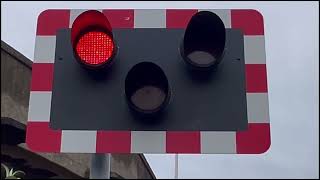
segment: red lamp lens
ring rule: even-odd
[[[93,65],[99,65],[103,64],[109,60],[114,50],[114,44],[112,38],[107,34],[103,32],[96,31],[92,31],[84,34],[79,40],[76,45],[76,51],[81,61],[82,61],[86,64]]]

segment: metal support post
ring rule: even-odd
[[[90,179],[110,179],[111,167],[110,169],[111,158],[111,154],[109,153],[107,154],[92,154],[91,159],[90,177]]]

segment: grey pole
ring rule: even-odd
[[[178,179],[178,154],[175,154],[175,179]]]
[[[111,154],[109,153],[107,154],[92,154],[91,159],[90,177],[90,179],[110,179],[110,172],[111,172],[110,168],[111,158]]]

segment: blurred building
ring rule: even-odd
[[[26,174],[25,178],[88,178],[90,170],[90,154],[71,154],[35,153],[29,150],[25,144],[25,134],[27,118],[30,89],[31,72],[32,68],[32,62],[24,56],[2,41],[1,44],[1,162],[11,168],[24,171]],[[145,158],[142,154],[112,154],[111,163],[111,179],[155,179],[155,176]]]

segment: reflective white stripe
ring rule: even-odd
[[[28,117],[28,121],[37,122],[49,122],[50,120],[51,99],[52,92],[44,91],[31,91],[30,93],[29,108]]]
[[[268,94],[266,93],[247,93],[247,103],[248,121],[250,123],[267,123],[270,121],[269,118],[269,113],[268,98]]]
[[[38,36],[40,35],[36,36],[35,50],[34,59],[34,63],[54,63],[55,55],[56,40],[56,36]]]
[[[61,148],[61,152],[76,153],[95,153],[96,151],[96,137],[97,131],[90,131],[70,130],[62,130]]]
[[[166,28],[166,10],[164,9],[145,10],[139,9],[135,9],[134,12],[134,28]]]
[[[71,9],[70,14],[69,28],[71,28],[74,21],[80,14],[90,9]],[[95,9],[98,11],[102,12],[102,9]]]
[[[248,64],[266,64],[265,44],[265,40],[264,35],[261,35],[257,36],[244,36],[244,43],[245,59],[245,63]]]
[[[209,11],[214,13],[220,17],[220,18],[223,22],[225,26],[225,28],[231,28],[231,10],[225,9],[199,9],[199,13],[201,11]]]
[[[166,132],[162,131],[132,131],[131,134],[131,152],[134,153],[166,153]]]
[[[201,153],[214,153],[218,154],[220,153],[231,154],[236,153],[236,132],[214,131],[216,132],[210,131],[201,131]]]

